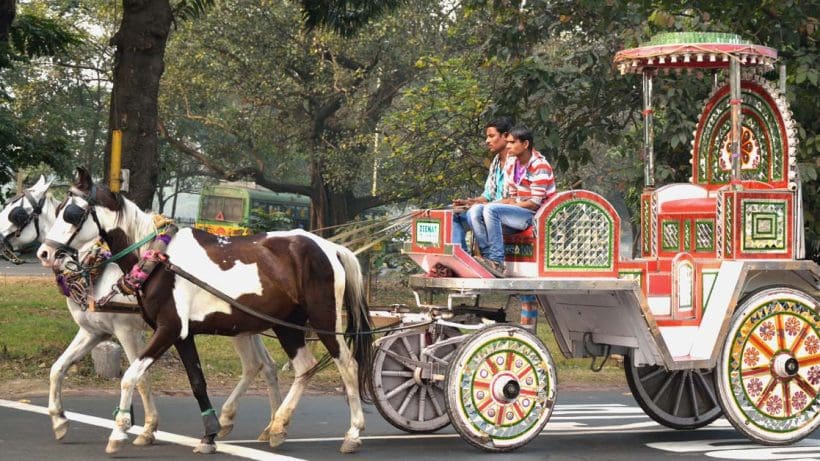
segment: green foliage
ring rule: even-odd
[[[483,144],[483,117],[491,103],[490,95],[483,89],[482,73],[474,57],[464,56],[448,59],[430,56],[417,61],[416,66],[423,72],[412,85],[405,88],[389,115],[382,122],[384,137],[382,168],[383,180],[389,182],[404,199],[414,199],[423,204],[445,203],[457,197],[477,196],[481,189],[489,162],[487,149]]]
[[[345,37],[351,37],[371,21],[388,11],[394,10],[405,1],[403,0],[382,0],[378,1],[366,0],[300,0],[302,7],[304,23],[307,29],[311,30],[317,27],[325,26]]]
[[[294,228],[291,218],[285,212],[273,210],[268,211],[258,208],[253,208],[250,213],[248,226],[253,234],[263,232],[287,230]]]
[[[82,44],[81,36],[71,31],[63,24],[52,18],[24,11],[17,15],[10,29],[8,43],[0,42],[0,69],[10,66],[13,61],[20,61],[40,57],[51,57],[65,52],[72,47]]]
[[[28,101],[22,103],[24,90],[18,84],[25,84],[22,75],[33,66],[49,63],[52,58],[63,56],[83,43],[81,35],[69,29],[67,25],[54,18],[48,11],[40,7],[22,7],[10,29],[8,42],[0,42],[0,184],[12,179],[14,171],[22,167],[36,165],[42,162],[57,168],[62,167],[70,157],[70,142],[66,133],[48,129],[42,117],[32,117],[33,108]],[[45,75],[45,80],[52,76]]]
[[[216,0],[179,0],[174,4],[172,6],[172,14],[175,19],[179,21],[193,20],[198,19],[204,16],[210,8],[214,6]]]
[[[370,206],[378,205],[384,199],[370,197],[376,128],[401,88],[418,72],[414,65],[423,49],[433,48],[442,38],[441,19],[425,10],[403,10],[403,17],[386,17],[363,27],[355,37],[348,39],[320,30],[305,32],[301,27],[301,10],[295,5],[264,2],[224,1],[216,7],[215,14],[183,26],[169,44],[166,61],[171,62],[164,76],[160,111],[171,135],[194,147],[211,173],[231,179],[250,177],[271,189],[311,195],[318,213],[337,214],[343,221]],[[396,186],[380,179],[379,193],[390,197]]]

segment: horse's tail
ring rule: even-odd
[[[340,246],[337,252],[338,257],[344,268],[346,280],[345,286],[344,303],[346,307],[348,319],[346,333],[346,338],[352,353],[358,364],[358,376],[360,396],[364,402],[372,402],[372,382],[371,378],[373,363],[373,341],[371,321],[364,289],[364,282],[359,262],[355,255],[348,249]]]

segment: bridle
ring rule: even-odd
[[[10,210],[8,217],[9,221],[16,227],[15,231],[7,235],[0,235],[2,239],[3,250],[7,250],[6,255],[14,264],[19,264],[23,262],[13,252],[11,243],[9,237],[19,238],[27,226],[33,221],[36,232],[36,240],[40,239],[40,229],[39,218],[42,213],[46,197],[45,192],[40,200],[36,200],[30,192],[26,190],[22,195],[14,198],[10,203],[13,204],[16,200],[21,200],[20,204]],[[26,199],[32,207],[32,211],[28,212],[24,206]]]
[[[71,242],[75,239],[83,227],[90,215],[97,227],[101,239],[107,241],[107,233],[102,227],[95,211],[96,201],[95,199],[97,190],[96,185],[92,185],[91,191],[87,194],[78,194],[70,192],[63,203],[64,207],[62,211],[63,216],[63,220],[75,227],[74,231],[68,240],[64,243],[50,239],[46,239],[45,243],[50,246],[56,248],[56,256],[69,255],[74,259],[78,259],[78,250],[70,246]],[[87,201],[87,207],[83,208],[73,203],[67,203],[72,196],[77,196]]]

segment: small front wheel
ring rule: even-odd
[[[817,299],[797,289],[776,287],[763,290],[751,296],[739,306],[731,322],[730,329],[717,363],[717,385],[719,401],[727,418],[738,431],[753,441],[768,445],[782,445],[794,443],[811,434],[820,424],[820,400],[817,395],[820,390],[820,319]]]
[[[381,415],[392,425],[407,432],[416,433],[434,432],[446,426],[450,423],[445,407],[444,385],[443,380],[436,380],[422,377],[421,368],[416,362],[439,366],[446,369],[447,364],[457,349],[457,344],[443,344],[428,355],[423,354],[426,347],[462,335],[456,328],[434,325],[412,332],[397,331],[386,336],[375,354],[372,379],[374,391],[374,404]]]
[[[476,333],[462,344],[451,362],[445,385],[447,408],[451,423],[464,440],[473,445],[488,451],[499,452],[509,451],[523,446],[539,434],[550,418],[556,400],[556,376],[554,362],[548,350],[538,337],[521,327],[510,325],[498,325],[487,328]]]

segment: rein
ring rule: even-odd
[[[296,324],[267,315],[257,311],[252,308],[241,303],[206,283],[198,279],[194,276],[166,259],[163,263],[166,267],[166,269],[185,279],[214,296],[246,314],[273,324],[307,332],[313,332],[317,334],[341,336],[349,337],[354,336],[384,333],[417,328],[421,326],[432,324],[433,320],[400,327],[389,327],[371,330],[365,333],[355,332],[351,333],[322,330]]]

